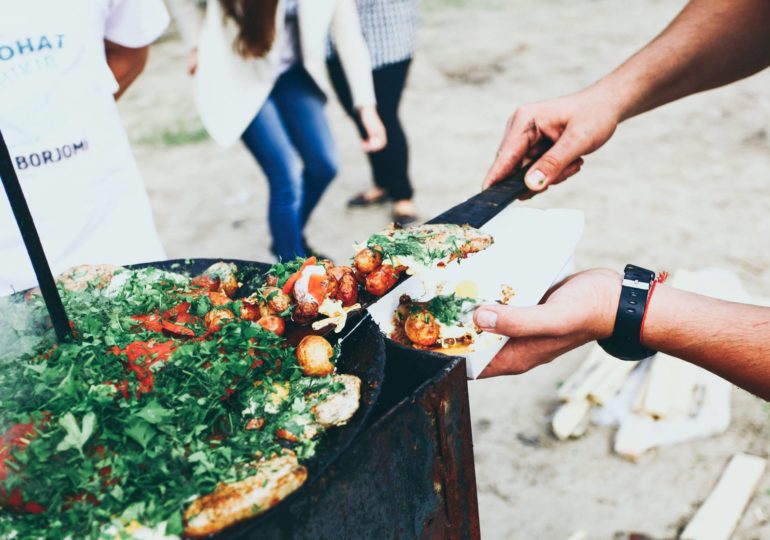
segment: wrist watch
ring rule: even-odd
[[[629,264],[625,268],[617,314],[612,335],[597,342],[609,354],[619,359],[633,361],[643,359],[654,355],[657,351],[643,346],[640,341],[640,333],[649,294],[652,285],[656,278],[655,272]]]

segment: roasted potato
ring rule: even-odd
[[[244,298],[241,302],[241,306],[240,313],[241,319],[251,321],[258,321],[261,317],[261,312],[258,300],[255,298],[252,297],[248,298]]]
[[[435,345],[440,336],[440,327],[434,316],[426,310],[423,309],[409,314],[404,323],[404,330],[409,340],[418,345],[428,347]]]
[[[397,283],[399,276],[395,269],[390,265],[383,265],[366,276],[365,287],[368,292],[376,296],[383,296]]]
[[[309,302],[302,302],[297,304],[294,308],[292,314],[292,318],[296,323],[301,325],[308,324],[317,318],[318,314],[319,305],[311,301]]]
[[[357,270],[365,274],[372,272],[382,264],[382,255],[370,248],[364,248],[354,257],[354,264]]]
[[[264,288],[260,292],[262,296],[267,302],[267,308],[270,310],[271,314],[278,314],[283,313],[291,307],[291,298],[279,288],[273,286]],[[263,313],[263,315],[267,315],[269,313]]]
[[[282,318],[277,316],[272,315],[270,316],[261,317],[257,322],[262,328],[279,336],[282,336],[285,330],[285,323]]]
[[[331,345],[325,338],[315,335],[310,335],[303,338],[300,342],[295,352],[300,366],[303,372],[307,376],[312,376],[321,377],[329,375],[334,372],[334,366],[331,360],[334,354],[334,351]]]
[[[231,297],[235,294],[240,286],[237,277],[237,268],[234,264],[221,261],[212,265],[202,273],[203,276],[219,280],[219,291]]]
[[[225,294],[221,292],[217,291],[212,291],[207,294],[213,306],[223,306],[229,304],[233,300]]]
[[[207,330],[214,331],[221,329],[224,321],[236,318],[234,314],[230,309],[214,308],[205,315],[204,320],[204,324]]]
[[[352,272],[342,275],[338,282],[338,289],[336,295],[336,299],[341,301],[344,307],[348,307],[354,304],[358,301],[358,284]]]
[[[213,277],[204,275],[200,275],[192,278],[191,283],[194,287],[210,292],[219,292],[219,286],[220,282],[218,278]]]

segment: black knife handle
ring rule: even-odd
[[[513,201],[530,192],[525,183],[524,178],[531,165],[545,153],[554,144],[548,139],[543,139],[538,144],[532,158],[527,164],[522,166],[507,177],[474,196],[446,211],[426,223],[433,224],[447,223],[460,225],[467,224],[476,228],[481,227],[498,214]]]
[[[60,296],[30,211],[14,168],[11,156],[2,134],[0,131],[0,178],[5,189],[7,196],[33,267],[40,288],[58,339],[62,343],[71,337],[71,331],[69,321]]]

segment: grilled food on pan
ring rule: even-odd
[[[358,303],[359,287],[351,267],[335,266],[331,261],[308,257],[286,262],[281,262],[271,267],[266,285],[255,295],[248,300],[251,304],[258,307],[260,316],[277,316],[302,326],[313,324],[314,329],[334,324],[339,332],[344,327],[348,313],[361,308]]]
[[[395,341],[418,348],[439,350],[465,348],[473,344],[480,331],[473,322],[472,315],[473,308],[477,303],[476,299],[451,295],[439,295],[426,302],[417,302],[407,295],[401,297],[393,319],[393,331],[390,337]]]
[[[429,224],[400,229],[392,228],[371,236],[364,245],[360,246],[354,258],[354,265],[360,279],[369,293],[376,296],[383,296],[395,285],[403,272],[417,273],[461,259],[485,249],[493,243],[493,237],[467,225],[439,224]]]
[[[335,373],[336,350],[321,336],[308,336],[295,350],[279,335],[300,288],[285,292],[274,281],[264,283],[257,298],[238,300],[234,296],[240,286],[236,266],[220,262],[195,278],[156,269],[79,268],[67,273],[59,289],[73,325],[73,341],[54,346],[31,335],[19,337],[26,349],[14,348],[13,357],[0,356],[0,537],[38,538],[44,530],[52,537],[93,538],[107,537],[208,535],[266,510],[302,485],[308,474],[302,462],[311,456],[324,431],[348,422],[360,405],[360,379]],[[35,312],[44,312],[41,297],[34,295],[18,301]],[[346,276],[346,271],[324,269],[324,280]],[[305,291],[313,295],[315,284]]]
[[[193,501],[185,512],[186,527],[185,534],[192,537],[202,537],[216,533],[231,525],[249,518],[272,507],[301,486],[307,478],[307,469],[299,463],[294,452],[286,452],[278,456],[250,464],[256,473],[243,480],[229,484],[220,484],[212,492]]]

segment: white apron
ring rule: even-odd
[[[118,86],[105,61],[104,37],[127,46],[140,47],[154,40],[167,24],[167,16],[161,0],[0,0],[0,124],[54,275],[74,265],[86,263],[126,264],[164,258],[164,251],[155,229],[149,202],[113,98]],[[36,285],[36,281],[4,191],[0,193],[0,296]]]

